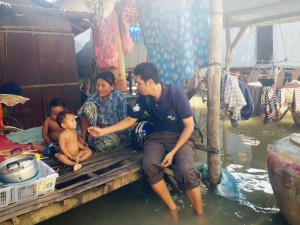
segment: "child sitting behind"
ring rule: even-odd
[[[55,154],[55,157],[62,163],[69,166],[73,166],[74,171],[78,170],[83,166],[79,163],[91,157],[92,151],[88,148],[81,144],[78,140],[76,129],[76,124],[75,115],[65,111],[63,111],[58,114],[56,119],[57,123],[63,130],[60,134],[58,139],[59,145],[61,152]]]
[[[56,121],[56,117],[59,112],[67,110],[66,109],[66,104],[64,100],[60,98],[55,98],[51,100],[50,105],[50,117],[46,118],[44,122],[42,132],[42,136],[44,140],[43,142],[32,143],[31,147],[33,148],[31,149],[36,149],[41,152],[45,155],[49,155],[53,153],[55,149],[58,149],[58,139],[60,132],[61,134],[62,129],[63,128],[59,127]]]

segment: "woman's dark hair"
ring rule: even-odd
[[[151,79],[157,84],[158,83],[160,83],[160,79],[158,71],[152,63],[140,63],[142,64],[138,64],[134,69],[134,75],[136,76],[140,76],[143,81],[145,82]]]
[[[115,84],[115,77],[113,73],[109,71],[107,71],[99,73],[96,77],[96,82],[98,79],[102,79],[104,80],[111,85],[111,86]]]
[[[66,111],[62,111],[57,114],[56,121],[60,128],[61,127],[62,129],[62,126],[61,126],[65,119],[67,115],[73,115],[73,113]]]
[[[60,98],[55,98],[51,100],[50,104],[50,108],[56,107],[59,106],[63,106],[61,107],[66,108],[66,104],[64,100]]]

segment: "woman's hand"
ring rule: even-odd
[[[86,129],[88,130],[88,131],[91,136],[95,137],[100,136],[104,136],[105,134],[103,130],[103,129],[96,127],[90,127]]]

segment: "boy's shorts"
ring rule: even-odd
[[[43,152],[43,156],[47,156],[54,155],[55,151],[56,151],[56,147],[59,147],[59,144],[57,142],[53,142],[45,148]]]

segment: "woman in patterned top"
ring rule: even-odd
[[[90,95],[83,105],[79,111],[79,115],[81,116],[81,131],[83,140],[87,141],[89,147],[95,151],[104,151],[109,150],[117,146],[120,142],[120,138],[124,136],[124,132],[122,133],[114,133],[101,137],[94,137],[88,136],[87,128],[91,126],[96,126],[102,128],[112,125],[123,119],[127,116],[127,107],[126,100],[122,92],[115,90],[115,79],[113,73],[106,71],[108,72],[103,72],[97,75],[96,80],[96,92]]]

